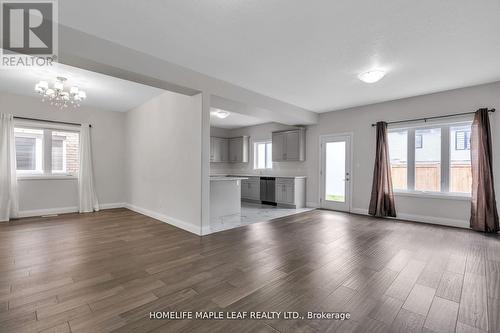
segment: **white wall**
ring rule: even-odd
[[[369,204],[372,181],[375,145],[375,129],[370,125],[380,120],[392,121],[473,111],[481,107],[500,108],[500,82],[490,84],[427,95],[321,114],[318,125],[309,126],[307,132],[307,174],[308,178],[307,197],[307,202],[319,204],[319,135],[354,132],[353,149],[353,168],[352,172],[353,188],[352,203],[353,211],[360,213],[367,212]],[[403,196],[397,196],[396,203],[398,214],[402,218],[467,227],[470,214],[470,202],[450,199],[422,198]],[[494,160],[494,168],[496,183],[496,194],[500,195],[499,182],[500,174],[500,120],[500,110],[490,116],[493,134]]]
[[[1,111],[18,116],[79,123],[88,123],[92,124],[91,134],[92,140],[93,157],[97,194],[100,203],[106,208],[124,203],[125,199],[125,173],[122,166],[124,159],[125,113],[107,111],[83,106],[75,110],[70,109],[60,110],[42,102],[37,96],[29,97],[11,94],[0,93],[0,99]],[[19,180],[19,198],[20,214],[23,216],[76,211],[78,204],[77,179],[53,180],[42,179],[44,180]]]
[[[264,170],[254,170],[254,143],[260,141],[271,140],[273,131],[277,131],[290,129],[295,127],[276,123],[267,123],[264,124],[228,130],[212,127],[211,130],[211,136],[229,137],[246,136],[250,136],[249,163],[210,163],[211,174],[229,174],[233,173],[240,174],[261,174],[281,176],[303,176],[307,174],[306,162],[273,162],[273,168]],[[308,158],[306,151],[306,159]]]
[[[202,171],[201,154],[202,113],[202,100],[201,95],[191,97],[170,92],[165,93],[128,112],[126,116],[126,156],[127,202],[129,207],[134,210],[170,223],[195,233],[201,233],[201,175]]]

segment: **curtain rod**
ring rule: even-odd
[[[14,116],[15,119],[28,120],[32,121],[36,121],[52,123],[62,124],[69,125],[74,125],[81,126],[83,125],[79,123],[67,122],[60,121],[48,120],[34,118],[22,117]],[[89,127],[92,127],[91,123],[90,125],[89,123]]]
[[[407,120],[395,121],[391,122],[387,122],[388,125],[391,124],[401,123],[418,121],[422,121],[426,122],[428,120],[444,118],[458,116],[470,114],[474,114],[476,112],[464,112],[466,113],[449,114],[451,115],[435,116],[431,117],[419,118]],[[494,107],[493,109],[489,109],[488,112],[495,112],[495,111]],[[375,127],[376,125],[377,124],[372,124],[372,127]]]

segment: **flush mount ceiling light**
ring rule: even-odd
[[[374,83],[378,81],[384,77],[386,73],[385,71],[379,70],[373,70],[371,71],[365,72],[358,75],[358,78],[362,81],[366,83]]]
[[[227,118],[230,114],[230,112],[223,110],[218,109],[218,110],[213,111],[212,114],[221,119]]]
[[[80,106],[81,101],[85,100],[87,96],[85,91],[81,90],[75,86],[70,87],[69,91],[65,91],[64,86],[64,82],[68,80],[64,77],[57,77],[51,88],[47,81],[42,81],[38,82],[35,86],[35,91],[42,97],[42,101],[48,101],[52,105],[57,107],[61,109],[66,108],[69,106],[78,107]]]

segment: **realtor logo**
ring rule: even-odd
[[[57,53],[57,10],[55,1],[21,1],[3,0],[1,2],[2,34],[2,66],[12,67],[13,66],[36,66],[51,65]]]

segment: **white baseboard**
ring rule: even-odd
[[[433,224],[440,225],[449,226],[467,229],[470,229],[469,220],[459,220],[447,218],[420,215],[412,214],[401,213],[397,213],[397,217],[395,218],[388,217],[388,219],[406,220],[407,221],[428,223]],[[352,208],[351,212],[357,214],[364,215],[368,215],[368,209],[356,208]]]
[[[311,208],[320,208],[320,203],[316,202],[306,202],[306,207]]]
[[[210,226],[204,226],[206,227],[202,227],[202,231],[201,236],[209,235],[210,234],[214,232],[212,231]]]
[[[126,208],[136,212],[150,217],[169,224],[182,229],[200,236],[204,234],[199,227],[178,219],[167,216],[161,213],[130,204],[126,204],[125,207]],[[203,231],[210,233],[209,227],[208,230],[206,229]]]
[[[78,212],[78,207],[60,207],[58,208],[41,209],[33,210],[29,210],[19,211],[18,217],[22,218],[29,217],[35,217],[49,215],[60,214],[73,213]]]
[[[148,216],[198,235],[207,235],[212,233],[209,226],[205,227],[200,233],[200,228],[184,221],[167,216],[163,214],[130,204],[124,203],[107,203],[99,205],[101,210],[120,208],[126,208],[144,215]],[[32,217],[36,217],[48,215],[72,213],[77,213],[79,208],[75,206],[73,207],[65,207],[45,209],[29,210],[19,211],[19,218]]]
[[[124,208],[126,207],[126,203],[108,203],[104,204],[100,204],[100,209],[103,210],[109,209]]]
[[[368,209],[356,208],[352,208],[351,211],[351,213],[363,215],[369,215],[368,213]]]
[[[124,203],[107,203],[99,205],[102,210],[120,208],[126,208],[136,212],[153,218],[172,225],[200,236],[207,235],[212,233],[210,226],[203,227],[200,231],[199,227],[178,219],[167,216],[163,214],[130,204]],[[390,219],[394,219],[405,220],[415,222],[419,222],[470,229],[468,220],[459,220],[447,218],[427,216],[412,214],[398,213],[396,218],[387,218]],[[30,217],[34,217],[48,215],[72,213],[78,212],[78,207],[63,207],[57,208],[19,211],[19,218]],[[350,212],[357,214],[369,216],[368,209],[360,208],[352,208]],[[319,208],[319,203],[311,202],[307,202],[307,207],[314,208]]]
[[[79,211],[78,207],[74,206],[72,207],[64,207],[44,209],[29,210],[19,211],[19,218],[31,217],[35,217],[49,215],[59,214],[76,213]],[[103,204],[100,204],[100,209],[102,210],[118,208],[123,208],[127,204],[123,203],[107,203]]]

